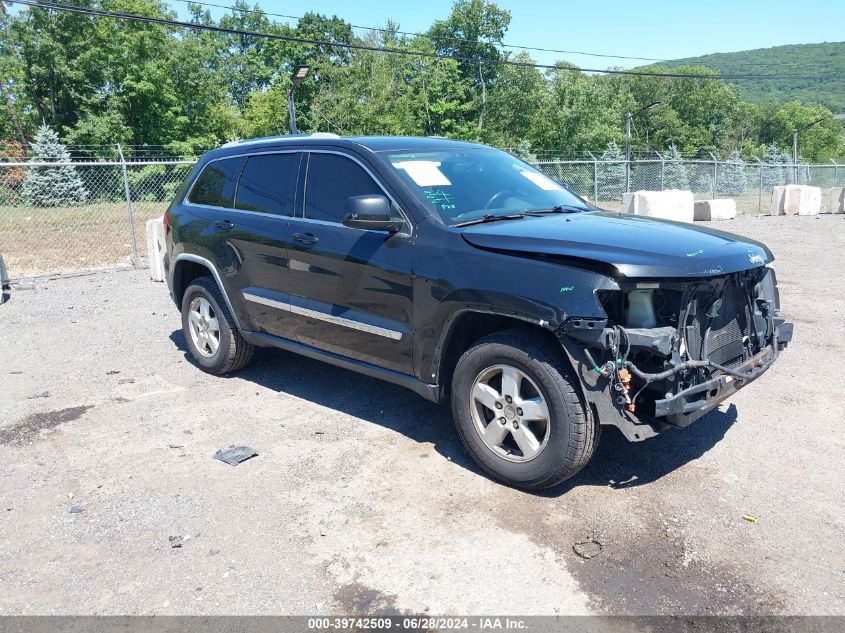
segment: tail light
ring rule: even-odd
[[[164,233],[167,234],[169,227],[170,215],[170,211],[169,209],[163,214],[163,219]]]

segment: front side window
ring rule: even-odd
[[[294,202],[293,198],[294,184],[299,164],[300,153],[280,153],[249,156],[241,174],[237,189],[235,205],[237,209],[281,215],[293,215]]]
[[[306,182],[305,201],[305,218],[341,223],[343,218],[346,200],[351,196],[374,195],[384,195],[383,191],[368,173],[358,164],[349,158],[334,154],[312,153],[309,160]]]
[[[207,164],[193,186],[187,199],[190,203],[229,208],[233,206],[235,187],[243,161],[242,157],[214,161]]]
[[[559,207],[587,211],[592,209],[582,199],[538,170],[502,151],[490,148],[394,153],[385,155],[391,165],[429,209],[437,213],[448,225],[476,220],[488,215],[504,215],[529,211],[547,211]]]

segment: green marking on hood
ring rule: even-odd
[[[574,286],[565,286],[560,288],[560,292],[562,293],[567,292],[574,290]]]
[[[686,254],[687,257],[694,257],[699,255],[703,253],[703,249],[700,249],[695,251],[687,253]]]

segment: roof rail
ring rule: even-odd
[[[304,134],[289,134],[236,140],[225,143],[220,147],[225,148],[237,146],[246,143],[268,143],[282,141],[292,141],[306,138],[321,139],[337,139],[341,138],[339,135],[328,132],[315,132]]]

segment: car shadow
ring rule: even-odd
[[[279,393],[285,393],[393,430],[421,444],[431,444],[439,455],[475,473],[484,475],[464,450],[453,426],[449,406],[435,404],[402,387],[282,350],[257,348],[251,364],[241,371],[220,378],[246,380]],[[702,456],[720,441],[737,419],[736,406],[731,404],[724,410],[713,410],[686,429],[670,430],[643,442],[631,443],[614,427],[604,426],[596,453],[584,469],[574,477],[551,489],[534,493],[543,496],[556,497],[578,486],[608,486],[619,489],[649,484]],[[177,329],[169,337],[190,363],[196,366],[188,350],[182,331]]]

